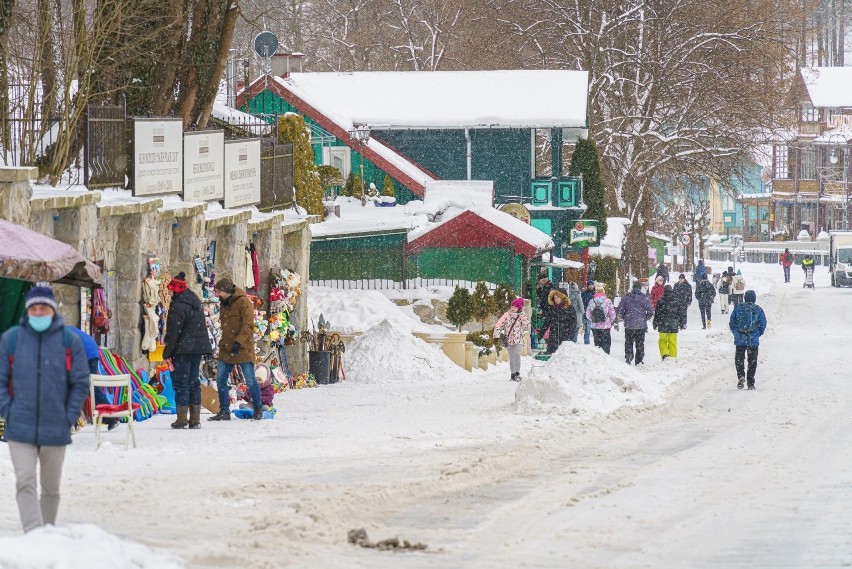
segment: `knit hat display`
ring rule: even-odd
[[[512,307],[516,308],[521,311],[524,307],[525,302],[523,298],[522,297],[518,297],[514,299],[512,303]]]
[[[171,279],[167,286],[168,290],[176,294],[184,292],[187,288],[186,276],[184,272],[179,272],[175,277]]]
[[[27,294],[25,300],[25,308],[28,309],[32,306],[40,304],[50,306],[55,312],[58,308],[57,303],[52,289],[45,286],[35,286]]]
[[[220,291],[230,294],[234,294],[236,287],[231,279],[227,277],[223,277],[216,282],[214,289]]]

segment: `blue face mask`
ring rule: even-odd
[[[46,331],[51,325],[53,320],[53,316],[29,316],[28,319],[29,324],[32,329],[40,333]]]

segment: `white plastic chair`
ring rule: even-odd
[[[127,417],[127,432],[125,440],[125,448],[130,448],[131,441],[134,448],[137,448],[134,428],[134,411],[139,408],[138,404],[132,402],[132,377],[128,374],[112,376],[96,375],[92,374],[90,378],[90,399],[92,407],[92,414],[95,432],[96,451],[101,443],[101,430],[103,426],[103,419],[120,419]],[[95,388],[124,388],[126,395],[126,404],[104,406],[95,404]]]

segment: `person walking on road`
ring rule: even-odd
[[[788,247],[784,249],[786,250],[780,255],[779,262],[783,267],[784,279],[785,283],[790,283],[790,273],[791,267],[793,263],[793,256]]]
[[[729,311],[729,296],[731,288],[731,276],[726,270],[722,274],[719,284],[719,294],[721,309],[721,314],[727,314]]]
[[[712,315],[711,310],[715,297],[716,293],[715,289],[708,279],[706,274],[697,282],[695,290],[695,299],[697,300],[701,316],[703,329],[711,327],[711,321]]]
[[[653,326],[659,333],[658,345],[662,360],[677,357],[677,336],[680,329],[680,319],[679,302],[675,293],[671,285],[666,285],[663,296],[656,308],[653,319]]]
[[[669,279],[669,270],[665,263],[661,262],[656,269],[656,273],[658,277],[663,277],[664,282],[663,284],[667,283]]]
[[[577,325],[575,328],[575,333],[573,339],[576,344],[579,338],[579,331],[584,322],[584,318],[585,304],[583,303],[582,296],[577,283],[573,282],[569,282],[568,287],[568,294],[571,306],[575,311]]]
[[[743,302],[744,294],[746,290],[746,281],[740,270],[737,270],[735,275],[733,276],[731,284],[731,296],[732,304],[737,305]]]
[[[642,282],[637,281],[633,283],[632,291],[621,300],[617,310],[617,315],[624,322],[625,334],[625,360],[627,364],[634,363],[638,365],[643,363],[645,350],[645,337],[647,330],[647,321],[653,317],[654,311],[650,298],[642,292]]]
[[[521,355],[523,348],[524,331],[529,327],[530,323],[528,316],[524,312],[524,298],[516,297],[509,308],[498,320],[495,325],[495,338],[503,338],[509,356],[511,381],[520,381],[520,371]]]
[[[566,292],[562,289],[555,288],[549,292],[548,308],[544,316],[544,328],[547,336],[546,340],[547,348],[546,353],[551,354],[555,352],[563,342],[572,341],[577,330],[577,323],[575,311]]]
[[[701,280],[701,278],[707,275],[707,269],[703,259],[699,259],[699,260],[694,272],[693,278],[696,283]]]
[[[166,360],[171,359],[174,370],[172,375],[177,411],[177,420],[170,425],[174,429],[182,429],[188,426],[191,430],[200,428],[201,396],[201,387],[199,379],[199,371],[202,357],[212,353],[212,346],[208,335],[203,308],[197,295],[187,288],[185,272],[180,272],[166,286],[172,293],[172,299],[168,313],[164,352],[163,356]]]
[[[611,346],[611,329],[616,317],[615,309],[611,300],[606,296],[604,283],[596,283],[594,296],[586,308],[586,318],[590,321],[594,340],[594,345],[601,348],[605,353],[609,354]]]
[[[60,483],[66,448],[71,442],[71,429],[77,422],[89,392],[89,367],[84,346],[79,337],[65,327],[64,321],[57,311],[57,304],[51,288],[36,286],[27,293],[25,302],[26,312],[19,325],[8,330],[0,338],[0,415],[7,424],[5,435],[16,480],[16,498],[23,530],[29,532],[46,524],[55,525],[60,501]],[[41,496],[38,491],[39,480],[41,485]]]
[[[662,297],[665,289],[665,282],[662,276],[658,275],[655,279],[655,282],[651,289],[650,294],[650,300],[653,308],[656,309],[656,305]]]
[[[255,374],[254,315],[254,307],[244,290],[235,286],[230,278],[222,278],[215,284],[214,291],[221,301],[220,317],[222,334],[219,346],[219,361],[217,369],[217,383],[220,411],[208,420],[215,421],[230,420],[230,399],[228,383],[230,375],[236,365],[240,367],[251,395],[254,412],[252,419],[257,420],[262,419],[262,403],[260,389]]]
[[[586,290],[583,291],[581,295],[583,303],[584,344],[590,344],[591,326],[591,321],[585,316],[585,312],[589,305],[595,294],[595,282],[591,280],[588,280]]]
[[[767,325],[766,317],[762,308],[756,304],[756,294],[752,289],[744,293],[744,303],[737,304],[730,316],[729,327],[734,337],[735,351],[735,366],[738,380],[737,388],[741,390],[746,382],[749,390],[755,389],[755,379],[760,338],[765,332]],[[746,356],[748,357],[747,372],[745,367]]]
[[[677,299],[679,302],[679,307],[680,329],[685,329],[687,324],[687,311],[692,302],[693,292],[692,286],[687,281],[685,276],[682,272],[678,278],[677,283],[673,286],[673,290]]]

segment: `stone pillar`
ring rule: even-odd
[[[217,280],[226,276],[232,279],[239,288],[244,288],[246,272],[245,249],[248,244],[248,221],[251,216],[251,212],[247,210],[235,212],[229,215],[210,218],[206,219],[206,227],[209,242],[215,234],[216,246],[215,271]]]
[[[172,232],[169,265],[169,271],[173,276],[182,271],[186,274],[189,287],[201,298],[202,294],[201,284],[197,280],[194,259],[199,256],[202,260],[206,257],[207,238],[204,215],[204,205],[200,204],[196,206],[162,212],[163,217],[168,221],[171,215]]]
[[[309,272],[310,260],[310,232],[307,222],[299,221],[300,222],[282,224],[282,233],[281,238],[282,244],[281,267],[295,271],[302,277],[302,293],[297,301],[293,316],[296,329],[300,332],[308,329],[309,314],[307,305],[309,288],[308,283],[310,276]],[[286,347],[291,373],[296,374],[306,373],[308,369],[307,345],[297,341],[296,345]]]
[[[254,243],[257,254],[260,276],[260,282],[256,284],[256,291],[259,298],[266,301],[269,294],[269,277],[271,268],[280,268],[283,246],[281,236],[282,231],[281,226],[284,218],[283,214],[272,215],[250,220],[248,226],[250,243]]]
[[[30,199],[32,195],[32,181],[38,177],[38,169],[33,167],[0,167],[0,218],[22,226],[29,226],[30,212]]]

